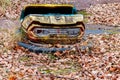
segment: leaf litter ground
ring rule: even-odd
[[[80,43],[75,46],[77,47],[73,49],[68,51],[52,53],[44,54],[36,54],[18,46],[16,43],[17,43],[16,37],[13,30],[1,29],[0,30],[0,75],[1,73],[0,78],[2,80],[33,80],[31,79],[38,80],[73,80],[86,79],[88,80],[97,79],[95,80],[100,79],[111,80],[109,79],[115,80],[119,80],[120,78],[120,35],[119,33],[115,34],[98,34],[94,35],[90,34],[85,37]]]

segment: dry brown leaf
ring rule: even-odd
[[[54,53],[55,56],[60,57],[62,54],[58,51]]]
[[[116,71],[118,69],[115,67],[110,67],[109,71],[110,70],[112,72]]]
[[[70,55],[70,58],[74,59],[76,57],[74,55]]]
[[[66,51],[62,51],[64,52],[60,55],[65,56],[71,56],[69,55],[70,51],[68,50],[64,50]]]
[[[15,50],[20,50],[24,51],[25,49],[24,48],[17,45],[16,45],[14,49]]]
[[[20,71],[18,75],[21,77],[25,76],[23,75],[25,74],[21,72]]]
[[[15,75],[11,75],[13,76],[10,76],[8,80],[17,80],[17,77]]]
[[[58,44],[55,44],[56,47],[61,48],[62,48],[62,45]]]
[[[83,46],[87,46],[88,44],[88,40],[84,41],[81,45]]]
[[[4,13],[4,9],[0,6],[0,16]]]

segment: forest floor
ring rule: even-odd
[[[1,28],[0,29],[0,80],[120,80],[120,30],[119,26],[120,22],[119,18],[120,14],[120,3],[99,4],[85,8],[85,13],[83,12],[81,13],[86,14],[86,10],[88,15],[86,16],[87,20],[87,29],[91,28],[92,30],[95,26],[95,29],[99,24],[99,28],[96,29],[105,29],[106,27],[110,27],[109,34],[105,33],[99,34],[86,34],[83,38],[80,43],[74,45],[72,46],[76,46],[73,49],[64,51],[65,52],[46,53],[41,53],[37,54],[33,52],[31,52],[23,48],[18,46],[17,44],[19,37],[20,36],[16,36],[16,30],[20,27],[20,23],[18,20],[23,4],[24,5],[28,3],[35,3],[38,1],[36,0],[24,0],[18,1],[20,0],[14,0],[14,2],[5,2],[4,6],[5,5],[8,5],[12,7],[5,7],[1,6],[0,9],[0,17],[1,15],[0,24]],[[113,28],[111,27],[116,27],[113,29],[118,29],[114,31],[112,30]]]

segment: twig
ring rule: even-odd
[[[82,58],[82,54],[79,48],[78,44],[75,44],[75,47],[77,51],[80,55],[81,59]]]
[[[90,77],[94,78],[94,76],[92,75],[92,73],[87,70],[84,70],[84,72],[83,72],[86,75]],[[86,72],[88,72],[86,73]],[[88,74],[87,74],[88,73]]]

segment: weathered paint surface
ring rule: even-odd
[[[27,18],[26,16],[22,23],[22,26],[26,28],[27,27],[32,23],[30,22],[36,21],[40,23],[49,24],[55,24],[59,25],[70,24],[76,24],[78,22],[82,22],[83,20],[83,15],[79,14],[71,15],[49,15],[35,14],[30,14],[32,15],[28,15]]]

